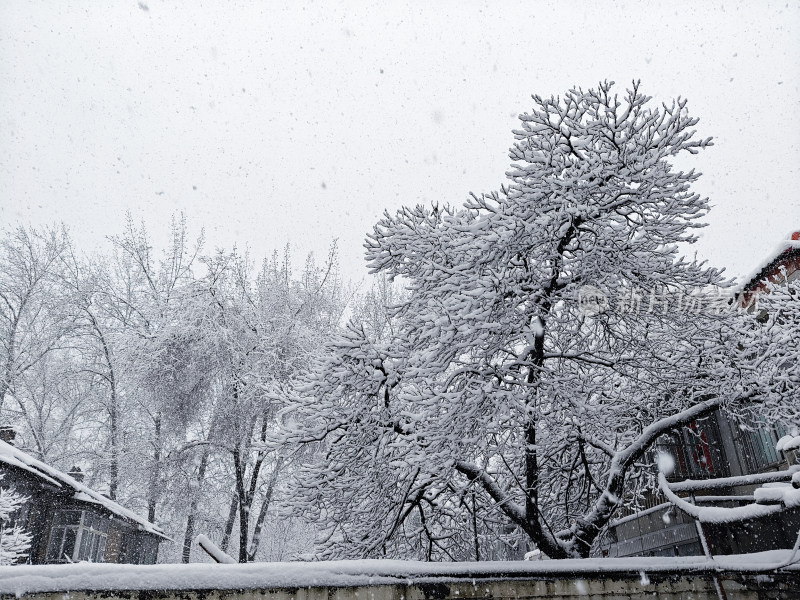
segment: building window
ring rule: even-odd
[[[714,418],[705,420],[694,422],[678,431],[666,435],[659,439],[657,446],[659,451],[669,453],[675,459],[675,468],[670,479],[704,479],[727,476],[729,472],[720,452],[720,435]]]
[[[740,426],[739,436],[735,439],[740,452],[750,473],[757,472],[782,462],[783,456],[775,448],[777,440],[787,432],[786,428],[781,426],[769,427],[763,423],[754,422],[751,426]]]
[[[80,561],[103,562],[108,533],[109,520],[91,511],[67,510],[62,510],[55,513],[48,546],[47,560],[55,562],[76,562]]]

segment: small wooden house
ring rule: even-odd
[[[23,507],[13,515],[15,522],[32,534],[32,542],[27,563],[47,564],[86,561],[93,562],[151,564],[156,562],[159,542],[170,539],[156,526],[117,503],[83,485],[80,470],[75,468],[68,475],[32,457],[5,441],[0,441],[0,487],[13,487],[16,492],[28,498]]]

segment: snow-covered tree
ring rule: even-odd
[[[210,266],[210,276],[218,287],[214,294],[221,351],[225,358],[219,375],[225,391],[219,438],[215,445],[228,452],[232,460],[235,487],[221,547],[226,550],[233,533],[232,527],[238,513],[239,562],[253,561],[259,548],[267,514],[275,498],[281,471],[286,465],[284,449],[268,442],[279,424],[285,389],[307,368],[311,358],[326,341],[337,326],[343,310],[341,283],[336,268],[336,250],[334,245],[324,267],[319,267],[310,256],[298,280],[292,277],[288,250],[283,262],[265,262],[255,278],[251,278],[248,262],[235,255],[224,262],[225,268]]]
[[[27,557],[27,553],[30,547],[32,536],[17,524],[13,524],[13,514],[19,510],[28,499],[8,487],[0,486],[0,565],[12,565]]]
[[[51,226],[37,229],[19,227],[3,231],[0,243],[0,343],[3,353],[2,375],[0,379],[0,392],[3,422],[14,425],[24,434],[27,450],[38,458],[49,461],[65,459],[67,469],[76,462],[76,455],[87,450],[82,443],[87,432],[96,422],[88,399],[92,396],[92,382],[82,371],[75,344],[80,336],[74,310],[76,298],[68,282],[70,256],[74,249],[64,226]]]
[[[800,279],[789,280],[785,277],[781,280],[768,282],[765,291],[758,295],[757,301],[746,310],[739,310],[730,326],[733,332],[729,346],[732,354],[730,360],[736,367],[735,372],[739,385],[758,392],[753,402],[730,407],[735,415],[739,417],[743,425],[780,425],[788,429],[800,427],[800,405],[797,401],[800,393]]]
[[[71,325],[61,312],[61,291],[59,287],[60,260],[70,243],[65,229],[55,227],[38,230],[21,227],[0,231],[0,353],[0,409],[3,408],[7,393],[14,391],[15,383],[56,347]]]
[[[551,557],[587,556],[595,539],[618,508],[637,497],[636,480],[649,449],[659,436],[747,395],[739,389],[718,397],[714,386],[728,366],[720,343],[722,315],[669,304],[707,286],[726,284],[719,271],[681,257],[708,211],[708,201],[690,190],[699,173],[674,170],[673,159],[708,147],[711,139],[698,139],[683,99],[655,106],[636,83],[621,97],[610,82],[593,90],[573,89],[560,98],[534,97],[534,110],[520,117],[507,184],[498,192],[471,196],[461,209],[442,206],[405,208],[377,223],[366,244],[371,270],[406,283],[408,295],[393,311],[394,335],[381,340],[360,324],[352,324],[316,367],[316,375],[297,399],[286,437],[319,449],[298,476],[300,508],[317,519],[325,534],[319,550],[324,557],[409,556],[455,560],[476,557],[482,545],[503,543],[515,529]],[[588,311],[577,300],[587,285],[607,296],[599,311]]]
[[[72,245],[61,229],[53,227],[40,232],[19,228],[6,231],[0,245],[0,397],[4,396],[3,417],[19,428],[19,446],[64,471],[79,463],[87,475],[86,483],[168,529],[171,535],[186,542],[162,551],[162,560],[189,559],[193,540],[198,532],[207,532],[225,545],[238,544],[240,560],[287,554],[306,547],[287,538],[308,525],[295,519],[274,520],[285,486],[283,476],[289,462],[280,448],[265,442],[278,423],[283,387],[291,384],[338,327],[347,299],[337,270],[335,245],[323,267],[311,257],[294,274],[290,249],[257,267],[246,254],[235,250],[202,257],[203,235],[192,240],[185,217],[171,219],[167,247],[159,252],[144,225],[135,224],[130,217],[120,235],[110,236],[111,252],[85,255]],[[278,537],[265,544],[263,539],[271,530]]]

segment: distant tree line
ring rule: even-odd
[[[212,536],[241,560],[284,559],[309,546],[312,528],[300,519],[287,515],[275,518],[294,457],[266,443],[282,420],[285,392],[336,331],[351,294],[339,275],[335,244],[323,263],[309,255],[301,270],[294,272],[290,247],[257,264],[240,250],[203,254],[203,234],[191,239],[185,218],[172,221],[169,246],[161,253],[154,250],[144,226],[138,227],[129,218],[124,232],[111,238],[108,253],[86,255],[78,251],[64,227],[5,229],[0,240],[0,278],[2,365],[0,381],[0,420],[20,430],[20,442],[33,456],[66,470],[77,464],[89,475],[86,483],[164,527],[179,544],[162,546],[162,560],[189,560],[192,538],[202,532]]]

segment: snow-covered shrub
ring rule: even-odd
[[[17,493],[13,488],[5,487],[0,487],[0,565],[12,565],[27,557],[31,541],[31,535],[18,525],[13,523],[13,514],[22,507],[28,498]]]

